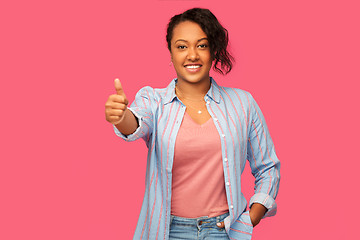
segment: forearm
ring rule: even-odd
[[[123,119],[120,123],[116,124],[115,126],[121,133],[125,135],[129,135],[135,132],[135,131],[139,126],[139,124],[136,116],[127,108],[126,107],[125,114],[125,115]]]
[[[249,212],[250,216],[252,222],[254,227],[258,224],[263,217],[267,211],[267,208],[261,204],[259,203],[253,203],[251,207]]]

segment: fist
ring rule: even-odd
[[[111,123],[115,125],[119,124],[123,119],[125,115],[125,111],[127,110],[128,100],[123,90],[121,83],[119,79],[115,79],[114,84],[116,92],[116,94],[111,94],[105,104],[105,112],[106,120]]]

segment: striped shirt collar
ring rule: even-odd
[[[220,90],[219,86],[216,82],[212,77],[210,77],[211,85],[209,90],[206,95],[211,99],[217,103],[220,103]],[[176,97],[175,91],[175,87],[177,80],[177,78],[174,78],[167,87],[166,93],[164,99],[165,97],[165,101],[164,104],[167,104],[173,101]]]

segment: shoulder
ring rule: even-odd
[[[167,89],[169,88],[156,88],[149,86],[145,86],[140,89],[139,90],[136,95],[136,98],[143,98],[149,100],[153,100],[156,102],[160,102],[166,95],[169,90]]]
[[[139,96],[146,98],[150,98],[154,97],[155,93],[154,90],[155,89],[150,86],[145,86],[138,90],[138,91],[136,95]]]
[[[239,102],[245,105],[250,106],[254,100],[252,94],[249,92],[245,90],[238,88],[231,87],[227,87],[219,86],[220,91],[225,101],[228,101]]]

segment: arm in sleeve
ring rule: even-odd
[[[250,208],[253,203],[259,203],[263,205],[267,208],[267,211],[263,218],[275,215],[277,210],[277,205],[275,201],[278,191],[280,179],[280,163],[275,152],[275,149],[267,126],[263,115],[258,105],[252,96],[250,94],[250,101],[251,105],[249,134],[247,150],[247,158],[250,164],[252,173],[255,178],[255,193],[251,198],[249,204]]]
[[[153,89],[150,87],[144,87],[138,91],[136,95],[134,100],[131,105],[128,109],[134,114],[138,121],[139,125],[135,132],[129,135],[124,135],[113,125],[114,130],[116,135],[129,142],[134,141],[140,138],[143,138],[147,145],[153,130],[153,122],[154,122],[152,109],[156,106]]]

